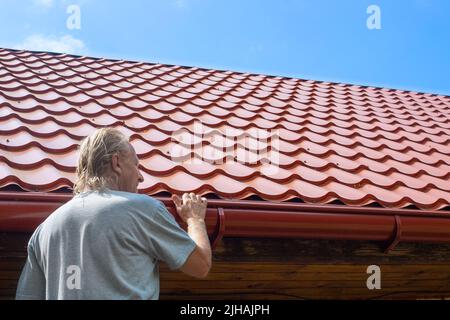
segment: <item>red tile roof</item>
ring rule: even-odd
[[[140,192],[152,195],[165,191],[172,193],[190,191],[206,194],[211,193],[222,198],[242,199],[255,195],[266,200],[283,201],[293,199],[314,203],[327,203],[338,200],[346,204],[362,206],[372,203],[399,208],[411,205],[424,209],[441,209],[450,205],[450,97],[440,95],[371,87],[178,66],[74,56],[69,55],[0,49],[0,191],[15,185],[26,191],[52,191],[71,186],[75,179],[76,149],[81,139],[100,126],[118,127],[130,137],[140,159],[145,180],[140,185]],[[266,162],[271,158],[273,167]]]

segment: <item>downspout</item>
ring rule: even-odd
[[[369,207],[356,207],[341,205],[313,205],[301,203],[283,203],[260,201],[233,201],[209,199],[206,221],[208,231],[213,248],[224,237],[296,238],[381,241],[386,243],[386,252],[392,250],[400,241],[450,243],[450,214],[443,211],[377,208]],[[0,196],[0,232],[31,232],[52,212],[61,205],[71,199],[72,194],[57,194],[22,192],[2,192]],[[167,197],[154,197],[164,203],[180,224],[184,226],[176,213],[171,199]]]

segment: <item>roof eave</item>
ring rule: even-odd
[[[450,243],[450,215],[442,211],[348,206],[344,205],[319,205],[300,203],[284,203],[261,201],[209,199],[206,221],[208,232],[214,245],[223,237],[286,238],[332,239],[339,240],[368,240],[385,242],[387,248],[392,249],[399,241]],[[72,194],[61,194],[33,192],[0,192],[0,232],[31,232],[50,214],[59,206],[71,199]],[[172,200],[168,197],[154,197],[163,202],[171,213],[176,217],[178,222],[182,223],[175,211]]]

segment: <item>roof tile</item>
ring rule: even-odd
[[[213,193],[223,198],[245,198],[256,194],[265,200],[284,201],[295,198],[312,203],[327,203],[337,199],[349,205],[363,206],[375,202],[387,207],[405,207],[412,204],[425,209],[441,209],[450,205],[450,99],[446,96],[371,87],[186,67],[0,49],[0,188],[15,184],[25,190],[50,191],[72,186],[75,178],[76,152],[81,139],[100,126],[115,126],[128,135],[140,159],[144,182],[140,184],[140,191],[150,194],[166,191],[175,193],[186,192]]]

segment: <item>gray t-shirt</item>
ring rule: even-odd
[[[34,232],[28,243],[28,257],[20,278],[15,299],[159,299],[159,276],[158,261],[165,261],[172,270],[181,268],[197,245],[179,225],[161,202],[146,195],[109,190],[102,193],[91,191],[78,194],[50,215]]]

